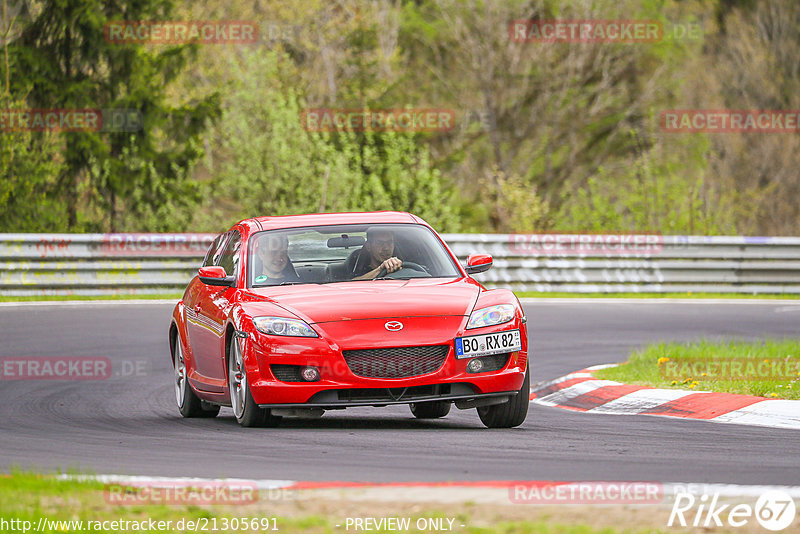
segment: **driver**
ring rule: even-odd
[[[375,278],[384,268],[388,274],[402,269],[402,261],[395,256],[395,245],[394,236],[391,231],[371,228],[366,231],[367,238],[363,247],[351,255],[347,261],[348,272],[352,274],[352,280],[370,280]]]

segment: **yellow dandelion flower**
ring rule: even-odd
[[[778,394],[773,392],[770,396],[773,397],[777,397],[778,395]]]
[[[671,383],[671,385],[677,385],[678,383],[677,381],[673,380]]]
[[[659,357],[657,361],[657,365],[661,365],[662,364],[670,361],[670,358],[668,357]]]

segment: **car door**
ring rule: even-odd
[[[225,327],[231,306],[230,298],[237,292],[235,287],[210,286],[203,284],[204,288],[202,295],[195,304],[196,320],[196,336],[199,341],[195,348],[195,355],[198,371],[216,391],[225,386],[227,378],[227,373],[225,355]],[[221,252],[215,260],[215,264],[224,268],[227,275],[239,276],[240,252],[242,241],[241,233],[237,230],[232,230]]]
[[[189,376],[194,386],[201,390],[221,392],[223,387],[219,382],[219,370],[213,357],[209,357],[213,352],[219,338],[219,327],[208,320],[206,310],[209,306],[207,302],[214,299],[219,292],[228,288],[206,285],[196,277],[191,283],[184,299],[188,335],[194,361],[193,369]],[[221,259],[232,233],[226,232],[218,236],[209,248],[203,263],[202,267],[220,265]]]

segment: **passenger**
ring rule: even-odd
[[[256,241],[256,252],[257,256],[261,261],[262,267],[261,272],[254,277],[254,283],[261,285],[275,285],[287,282],[301,282],[288,255],[288,239],[286,235],[280,234],[278,235],[269,235]]]

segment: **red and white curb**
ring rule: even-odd
[[[662,416],[779,428],[800,429],[800,400],[767,399],[755,396],[725,393],[663,389],[625,384],[613,381],[597,379],[594,374],[596,370],[615,366],[615,364],[590,367],[548,382],[534,385],[531,389],[531,403],[589,413],[620,415],[641,415]]]
[[[491,492],[491,502],[509,502],[509,495],[513,504],[524,503],[514,499],[512,491],[520,488],[533,489],[558,488],[592,490],[591,496],[577,503],[573,500],[570,504],[589,504],[602,491],[622,491],[644,487],[655,489],[642,500],[642,504],[656,504],[669,501],[677,495],[686,493],[697,494],[717,494],[724,498],[747,497],[757,497],[769,491],[781,490],[793,499],[800,499],[800,486],[721,484],[632,481],[578,481],[522,480],[439,481],[383,482],[351,481],[301,481],[273,479],[210,478],[188,477],[137,476],[111,474],[91,475],[62,474],[55,478],[63,480],[94,481],[102,483],[136,487],[162,488],[187,487],[209,485],[216,487],[227,484],[236,487],[248,486],[267,491],[272,490],[323,491],[335,490],[353,496],[352,492],[369,492],[370,497],[380,497],[383,493],[387,499],[426,502],[433,500],[440,502],[460,502],[472,492],[487,498]],[[604,495],[603,504],[614,504]],[[530,504],[559,504],[551,501]],[[588,496],[584,490],[583,497]]]

